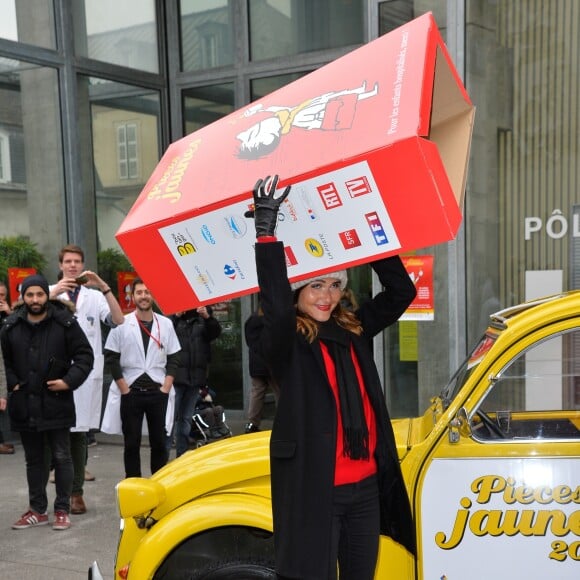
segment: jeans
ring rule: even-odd
[[[83,495],[84,480],[85,474],[85,469],[88,455],[87,438],[87,432],[71,432],[70,435],[71,455],[73,463],[74,474],[72,490],[72,495]]]
[[[340,571],[340,580],[373,580],[378,556],[380,528],[378,480],[375,475],[356,483],[337,486],[334,489],[332,516],[330,567],[328,579],[333,580],[337,579],[336,564],[337,560]]]
[[[140,447],[141,443],[143,418],[145,417],[147,422],[151,455],[150,460],[150,467],[152,475],[167,463],[168,455],[166,443],[165,419],[168,400],[168,395],[158,389],[145,391],[133,389],[127,394],[121,396],[121,416],[124,439],[124,461],[126,477],[141,477]]]
[[[48,502],[46,488],[48,480],[48,468],[45,457],[45,440],[50,449],[55,471],[55,485],[56,497],[54,503],[54,510],[69,513],[70,509],[70,497],[72,489],[73,473],[73,468],[70,450],[69,428],[49,430],[44,432],[30,431],[22,431],[20,435],[25,454],[26,470],[29,494],[29,505],[33,511],[43,514],[47,511]]]
[[[175,428],[176,458],[185,453],[189,448],[189,436],[191,429],[191,419],[194,412],[195,402],[198,390],[188,385],[178,385],[174,384],[175,394]]]

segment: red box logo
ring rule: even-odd
[[[353,229],[342,232],[340,232],[339,235],[344,248],[348,250],[361,245],[361,243],[356,230]]]
[[[323,204],[327,210],[342,206],[342,201],[335,185],[333,182],[316,187]]]
[[[370,193],[372,189],[369,182],[367,177],[363,176],[350,180],[345,183],[346,188],[351,198],[353,198]]]

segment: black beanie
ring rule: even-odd
[[[33,286],[37,286],[41,287],[44,292],[49,296],[49,285],[45,277],[39,274],[35,274],[25,278],[21,284],[21,294],[23,297],[27,289]]]

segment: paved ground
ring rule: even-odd
[[[85,483],[85,497],[89,511],[84,515],[71,517],[73,526],[67,531],[53,531],[51,525],[23,530],[12,530],[11,525],[28,507],[23,451],[17,440],[15,455],[0,455],[0,580],[76,580],[87,578],[88,568],[92,561],[97,560],[106,580],[113,580],[113,570],[118,534],[119,519],[116,511],[114,490],[116,483],[124,477],[121,438],[97,434],[98,445],[90,448],[88,468],[96,477],[96,481]],[[243,431],[243,419],[228,416],[229,425],[235,436]],[[142,464],[148,467],[148,449],[145,445],[142,450]],[[49,506],[54,501],[54,485],[49,484]],[[262,427],[269,428],[266,421]]]

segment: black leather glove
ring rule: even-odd
[[[245,213],[245,217],[253,217],[255,221],[256,237],[270,236],[274,236],[276,227],[279,208],[290,192],[292,186],[287,186],[282,194],[277,197],[274,196],[279,179],[278,175],[274,175],[270,182],[270,175],[263,179],[258,180],[253,189],[254,211]]]

